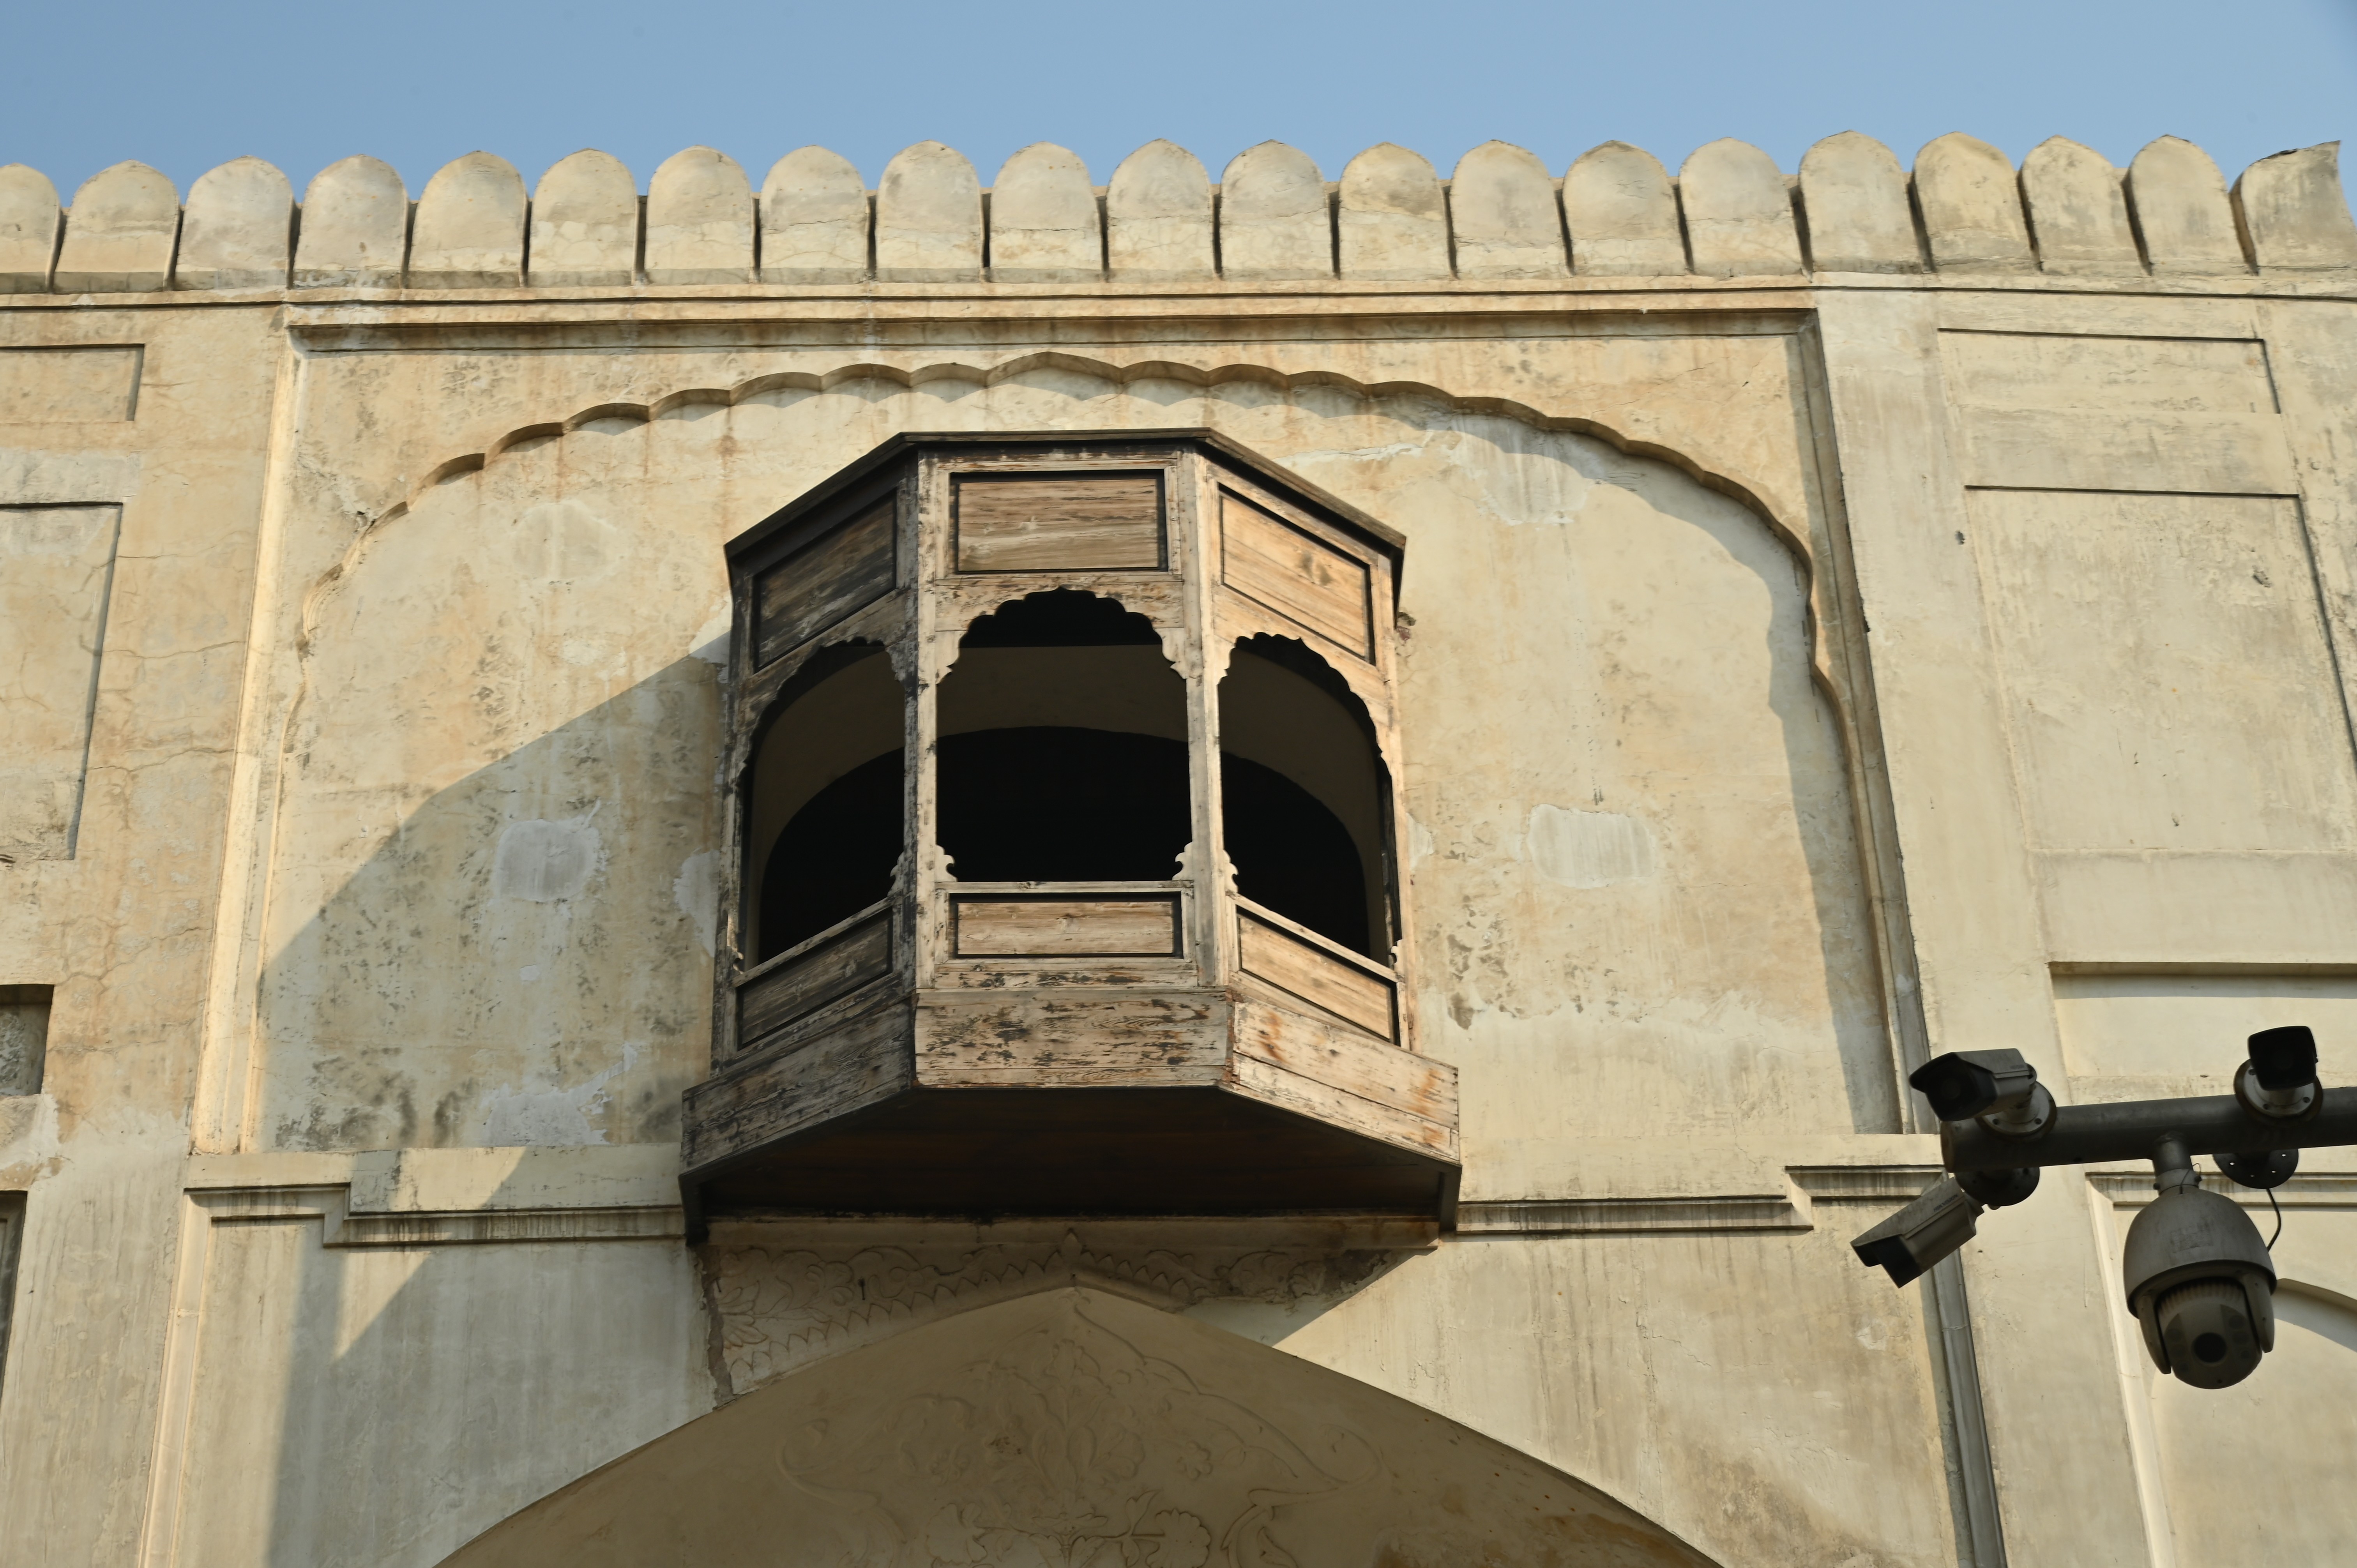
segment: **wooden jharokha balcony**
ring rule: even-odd
[[[683,1187],[697,1216],[777,1212],[977,1216],[1345,1214],[1451,1219],[1458,1176],[1455,1070],[1416,1053],[1399,875],[1393,607],[1402,541],[1383,526],[1210,433],[898,437],[729,544],[736,607],[729,721],[730,804],[711,1077],[686,1095]]]

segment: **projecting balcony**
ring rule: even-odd
[[[1401,545],[1383,528],[1215,436],[1190,431],[1114,437],[899,437],[735,541],[729,843],[711,1078],[687,1094],[684,1185],[700,1211],[991,1215],[1335,1213],[1450,1218],[1458,1174],[1454,1070],[1421,1056],[1396,967],[1405,957],[1397,853],[1391,607]]]

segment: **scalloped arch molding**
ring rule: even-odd
[[[1044,372],[1094,379],[1115,390],[1162,381],[1208,392],[1236,386],[1261,386],[1286,395],[1329,389],[1369,403],[1403,400],[1437,403],[1452,413],[1499,417],[1542,431],[1571,433],[1600,440],[1632,456],[1659,461],[1755,512],[1806,561],[1812,554],[1805,529],[1780,516],[1746,480],[1706,466],[1680,449],[1632,438],[1602,421],[1584,415],[1551,414],[1512,399],[1457,394],[1427,382],[1409,381],[1362,381],[1337,371],[1286,371],[1241,361],[1207,369],[1165,360],[1124,365],[1056,351],[1018,356],[985,369],[952,360],[910,369],[876,362],[855,362],[826,371],[773,372],[752,377],[729,388],[683,388],[647,403],[605,402],[586,407],[561,420],[533,423],[511,429],[478,451],[459,455],[433,466],[406,495],[369,523],[371,528],[402,517],[427,490],[474,471],[519,446],[563,436],[601,421],[649,422],[694,405],[728,407],[781,391],[823,392],[866,381],[882,381],[909,390],[964,382],[986,390]],[[1092,424],[1073,429],[1119,428]]]
[[[896,432],[931,429],[1049,428],[1083,432],[1197,424],[1211,425],[1251,444],[1254,436],[1225,414],[1265,403],[1254,390],[1306,410],[1325,393],[1353,406],[1338,412],[1371,414],[1414,425],[1437,424],[1416,407],[1466,419],[1502,421],[1539,434],[1580,435],[1669,471],[1737,503],[1791,552],[1813,610],[1805,629],[1814,680],[1839,714],[1847,712],[1849,701],[1818,632],[1824,610],[1807,519],[1787,519],[1763,498],[1763,486],[1677,447],[1634,438],[1604,421],[1582,414],[1552,413],[1512,399],[1458,394],[1429,382],[1406,380],[1366,381],[1332,371],[1289,371],[1244,361],[1206,367],[1159,360],[1123,364],[1062,351],[1024,353],[985,367],[952,360],[911,367],[858,360],[821,371],[767,371],[726,387],[683,387],[645,402],[604,400],[557,419],[521,424],[474,450],[436,462],[395,502],[365,525],[338,564],[316,583],[304,606],[304,643],[308,645],[318,601],[349,570],[382,529],[406,516],[441,488],[483,471],[506,456],[601,425],[645,425],[698,408],[728,409],[788,394],[857,393],[868,384],[944,396],[938,419],[914,412],[877,432],[869,446]],[[1048,392],[1059,398],[1052,419],[992,417],[974,424],[953,412],[960,388],[986,392],[1004,388]],[[1382,515],[1381,504],[1359,493],[1346,465],[1311,477]],[[1176,401],[1157,392],[1180,388],[1201,398],[1200,417],[1173,418],[1160,412]],[[828,467],[772,495],[769,506],[781,505],[828,472]],[[1128,393],[1128,409],[1089,408],[1090,403]],[[1413,519],[1392,520],[1413,536]],[[1152,405],[1152,418],[1135,405],[1140,398]],[[837,467],[868,447],[843,453]]]

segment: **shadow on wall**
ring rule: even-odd
[[[258,1121],[268,1147],[328,1150],[656,1143],[676,1140],[681,1093],[705,1071],[715,910],[716,669],[694,658],[681,660],[401,812],[374,851],[280,943],[262,975],[264,1013],[273,1023]],[[339,795],[326,805],[372,807]]]
[[[170,1559],[191,1568],[314,1568],[328,1563],[426,1568],[472,1535],[552,1489],[705,1412],[712,1403],[694,1261],[676,1237],[444,1244],[354,1241],[351,1227],[326,1246],[317,1215],[213,1220],[202,1313],[196,1333],[193,1395]],[[533,1202],[529,1184],[512,1177],[477,1196],[488,1209]]]
[[[1491,1108],[1517,1136],[1579,1135],[1608,1107],[1619,1130],[1891,1130],[1898,1112],[1840,728],[1812,677],[1806,585],[1796,553],[1754,511],[1661,462],[1430,395],[1107,376],[1058,364],[996,379],[845,380],[830,391],[787,387],[515,443],[475,470],[453,472],[371,532],[317,601],[276,842],[264,1011],[266,1085],[255,1122],[277,1147],[668,1138],[676,1090],[700,1070],[715,811],[715,670],[677,651],[726,605],[717,543],[898,430],[1212,426],[1409,531],[1403,729],[1422,973],[1435,1049],[1468,1069],[1469,1138]]]
[[[616,452],[612,438],[591,432],[517,454],[496,473],[438,485],[411,516],[365,532],[307,602],[301,687],[287,722],[259,992],[261,1079],[247,1122],[262,1147],[333,1149],[673,1141],[680,1092],[702,1072],[707,1037],[716,822],[717,696],[727,592],[716,538],[701,549],[592,457]]]

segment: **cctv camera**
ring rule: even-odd
[[[1977,1118],[1993,1132],[2008,1136],[2029,1136],[2044,1132],[2053,1117],[2052,1097],[2038,1083],[2036,1070],[2016,1049],[1946,1053],[1929,1061],[1910,1076],[1910,1084],[1924,1094],[1942,1122],[1959,1122]]]
[[[2160,1195],[2130,1225],[2123,1262],[2126,1298],[2156,1366],[2192,1386],[2208,1389],[2229,1387],[2248,1376],[2274,1344],[2273,1291],[2276,1281],[2268,1252],[2251,1219],[2230,1198],[2201,1189],[2198,1175],[2182,1167],[2162,1173]]]
[[[2303,1026],[2289,1026],[2260,1031],[2248,1037],[2248,1058],[2236,1073],[2233,1085],[2235,1095],[2252,1113],[2275,1122],[2309,1118],[2320,1108],[2322,1090],[2317,1076],[2318,1053],[2311,1030]]]
[[[1895,1285],[1905,1286],[1973,1238],[1983,1204],[1966,1191],[1954,1177],[1947,1177],[1932,1186],[1902,1209],[1854,1240],[1851,1246],[1864,1265],[1884,1267]]]

